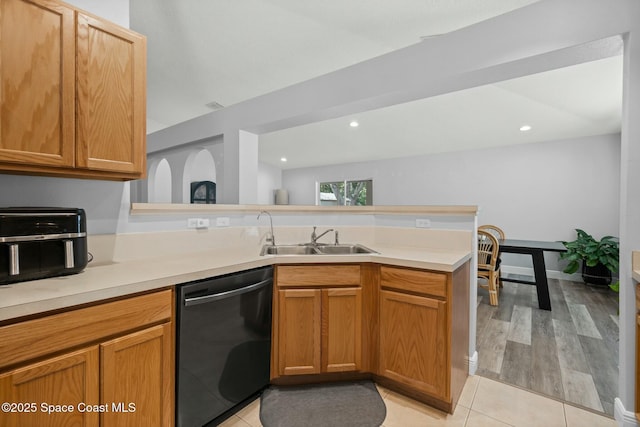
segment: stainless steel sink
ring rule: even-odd
[[[326,244],[319,244],[315,245],[311,244],[302,244],[300,245],[264,245],[261,251],[260,255],[329,255],[369,254],[377,252],[359,244],[340,244],[336,245]]]
[[[317,251],[321,254],[331,255],[354,254],[363,254],[378,253],[362,245],[356,244],[340,244],[338,245],[325,245],[317,247]]]
[[[313,246],[301,245],[264,245],[260,254],[261,256],[264,255],[313,255],[318,253]]]

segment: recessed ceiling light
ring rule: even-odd
[[[354,121],[351,121],[349,125],[351,126],[349,127],[354,127],[354,128],[359,126],[359,123],[357,121],[353,120]]]
[[[281,162],[286,162],[287,160],[287,158],[285,157],[281,157]]]
[[[523,132],[525,132],[530,130],[533,128],[529,125],[525,125],[521,126],[519,130]]]

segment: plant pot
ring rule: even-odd
[[[599,262],[596,266],[590,267],[583,263],[582,268],[582,277],[584,282],[590,284],[604,286],[608,286],[612,281],[612,275],[610,270]]]

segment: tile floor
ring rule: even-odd
[[[454,414],[447,414],[403,396],[380,387],[379,389],[387,408],[387,416],[382,426],[389,427],[453,426],[466,427],[542,426],[547,427],[616,427],[617,423],[611,418],[600,415],[503,383],[479,376],[473,376],[468,379]],[[261,427],[259,416],[260,401],[257,399],[220,425],[224,427]]]

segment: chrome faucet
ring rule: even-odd
[[[263,213],[269,216],[270,224],[270,235],[266,237],[266,242],[272,244],[270,245],[275,246],[275,238],[273,230],[273,226],[272,217],[271,215],[268,211],[264,210],[258,214],[257,219],[259,219]]]
[[[334,229],[329,229],[325,231],[319,235],[316,234],[316,226],[313,226],[313,231],[311,235],[311,243],[315,245],[316,243],[317,245],[317,240],[326,234],[332,231],[334,231]]]

